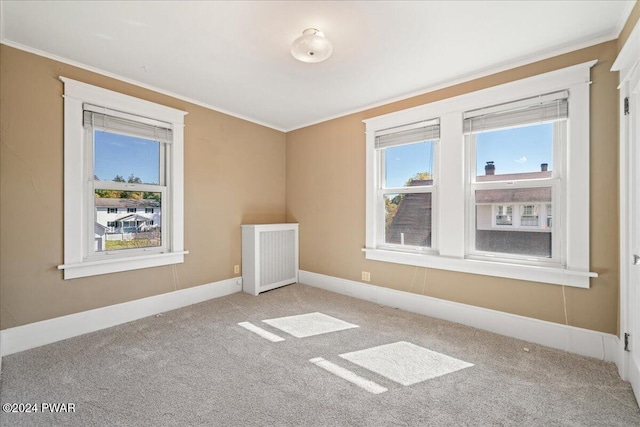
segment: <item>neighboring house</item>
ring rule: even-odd
[[[529,188],[486,190],[476,192],[476,249],[482,251],[525,254],[550,258],[552,245],[552,194],[550,186],[549,187]],[[510,181],[549,178],[551,174],[546,163],[542,164],[540,172],[495,175],[495,167],[492,163],[485,168],[485,175],[476,177],[478,182],[501,181]]]
[[[478,191],[476,195],[476,249],[483,251],[511,253],[525,253],[530,255],[546,257],[551,256],[551,230],[552,220],[551,187],[536,188],[499,189]],[[420,194],[406,194],[398,205],[396,212],[386,231],[386,242],[390,243],[430,247],[431,243],[431,213],[432,207],[430,192]],[[547,170],[547,164],[542,164],[540,172],[495,175],[495,167],[492,163],[485,168],[485,175],[476,177],[478,182],[549,178],[552,172]],[[411,186],[431,185],[432,180],[412,180]]]
[[[106,233],[107,227],[97,223],[94,223],[94,235],[95,239],[94,248],[95,251],[101,251],[105,250],[106,244],[105,246]]]
[[[386,232],[386,243],[429,247],[431,244],[431,228],[432,210],[431,193],[416,193],[414,194],[405,194],[398,206],[395,214]],[[431,185],[434,180],[414,180],[410,182],[409,186],[418,186]]]
[[[161,225],[161,203],[154,199],[96,198],[96,230],[98,230],[97,226],[102,226],[105,230],[105,235],[116,234],[136,233],[152,231],[160,231]],[[95,236],[98,237],[97,231]]]

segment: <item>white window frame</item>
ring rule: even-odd
[[[188,252],[184,250],[184,209],[183,205],[184,169],[184,117],[187,113],[182,111],[70,79],[65,77],[59,77],[64,84],[64,264],[58,266],[64,273],[64,280],[97,275],[181,263]],[[93,226],[90,220],[93,216],[93,212],[87,212],[94,207],[86,198],[93,197],[93,191],[89,191],[91,179],[87,174],[91,169],[86,163],[92,160],[89,155],[92,149],[87,142],[83,125],[83,107],[85,103],[99,106],[111,110],[171,124],[173,139],[167,147],[170,159],[167,188],[170,188],[163,196],[163,206],[167,202],[167,220],[163,219],[163,227],[167,228],[166,239],[168,240],[162,250],[148,253],[137,251],[123,251],[119,254],[91,257],[89,247]]]
[[[455,97],[365,120],[366,132],[366,243],[364,250],[366,259],[462,272],[584,288],[589,288],[591,277],[597,277],[597,273],[589,271],[589,105],[590,70],[596,60]],[[566,184],[564,214],[568,220],[564,223],[565,245],[562,249],[563,261],[555,265],[545,265],[470,258],[467,254],[466,221],[466,209],[468,198],[466,192],[466,155],[463,127],[463,113],[467,111],[562,90],[569,90],[569,105],[568,136],[564,160]],[[382,248],[378,245],[376,226],[378,168],[375,150],[375,133],[379,131],[434,117],[440,117],[439,164],[438,192],[447,196],[438,200],[438,247],[435,253],[410,253]],[[558,222],[558,206],[555,206],[554,227]]]
[[[386,149],[376,149],[375,152],[377,169],[379,169],[377,185],[377,209],[375,214],[377,247],[407,252],[422,253],[432,253],[436,251],[437,245],[437,203],[438,193],[437,189],[438,177],[438,154],[439,146],[438,139],[431,139],[423,141],[416,141],[411,143],[430,142],[433,144],[432,163],[432,185],[422,186],[387,187],[385,178],[386,174],[385,168],[386,160]],[[426,194],[431,193],[432,212],[431,213],[431,246],[425,247],[410,245],[395,244],[385,242],[385,221],[386,215],[385,196],[392,194]],[[431,122],[434,120],[430,120],[426,122]]]
[[[552,232],[552,258],[539,257],[532,255],[520,255],[482,251],[476,249],[475,234],[476,229],[475,196],[475,190],[530,188],[550,188],[552,193],[552,199],[559,206],[563,206],[566,198],[565,182],[562,178],[566,168],[565,163],[567,143],[568,121],[553,122],[553,137],[552,154],[554,161],[554,167],[549,178],[542,178],[513,180],[477,181],[478,172],[476,168],[476,148],[475,135],[465,135],[466,165],[466,183],[467,187],[466,196],[467,203],[466,234],[466,257],[472,259],[484,259],[493,261],[523,263],[530,265],[563,267],[566,263],[564,247],[566,239],[566,229],[561,226],[562,222],[557,221],[555,226],[550,229],[541,225],[542,203],[538,201],[508,203],[513,207],[512,226],[501,226],[494,223],[495,229],[510,229],[514,231],[545,232]],[[525,205],[538,205],[538,226],[522,225],[523,210]]]

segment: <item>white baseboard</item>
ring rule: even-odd
[[[0,331],[0,365],[1,357],[37,347],[143,318],[242,291],[241,277],[224,280],[123,303],[86,311],[16,327]]]
[[[300,270],[298,275],[300,283],[384,305],[481,329],[507,336],[574,353],[620,364],[621,347],[619,338],[614,335],[560,324],[464,304],[363,283]]]

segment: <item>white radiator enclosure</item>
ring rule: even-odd
[[[298,224],[294,223],[274,224],[242,225],[242,265],[243,291],[255,295],[268,290],[297,282],[299,266],[298,259]]]

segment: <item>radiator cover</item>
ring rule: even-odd
[[[259,225],[242,225],[242,263],[243,291],[255,295],[268,290],[298,282],[298,224],[261,224]]]

